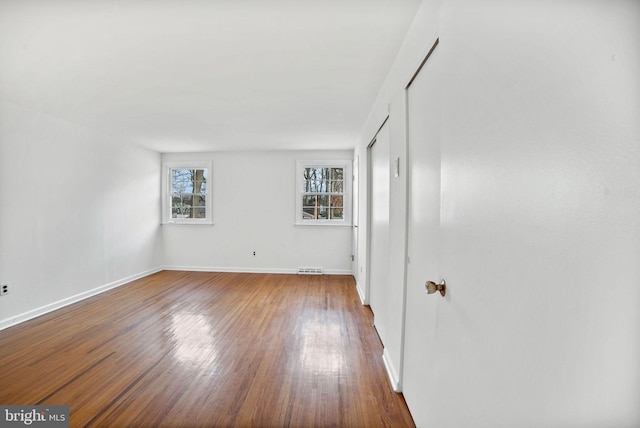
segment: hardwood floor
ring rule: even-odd
[[[352,277],[188,272],[164,271],[0,332],[0,404],[61,404],[70,406],[72,427],[150,427],[233,426],[276,427],[295,426],[395,427],[414,426],[402,396],[391,391],[382,362],[382,347],[372,326],[372,313],[359,302]]]

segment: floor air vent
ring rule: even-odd
[[[314,275],[322,275],[323,273],[323,269],[319,267],[299,267],[298,270],[297,274]]]

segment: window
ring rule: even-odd
[[[206,224],[212,224],[211,199],[211,184],[210,175],[212,170],[210,162],[169,162],[164,164],[163,197],[163,223]]]
[[[297,167],[297,191],[296,224],[351,225],[351,202],[350,198],[352,181],[350,160],[341,160],[339,161],[299,161]]]

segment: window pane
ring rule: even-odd
[[[172,197],[172,218],[189,218],[191,211],[191,203],[192,195],[177,194],[179,195],[174,194]]]
[[[330,184],[329,192],[336,193],[343,193],[344,189],[344,182],[342,181],[331,181]]]
[[[312,219],[317,219],[317,209],[316,204],[317,200],[317,196],[313,195],[303,195],[303,219],[307,220]]]
[[[344,209],[342,208],[333,208],[332,206],[331,213],[331,219],[344,219]]]
[[[330,199],[331,207],[334,208],[342,208],[343,206],[343,196],[331,196]]]
[[[322,170],[322,174],[320,186],[320,192],[328,192],[329,190],[329,184],[330,180],[329,173],[329,169],[327,168],[323,168]]]
[[[171,218],[206,218],[206,199],[205,195],[181,194],[174,194],[172,197]]]
[[[320,219],[328,219],[329,217],[329,196],[318,195],[317,198],[317,218]]]
[[[193,189],[194,187],[193,193],[202,193],[206,191],[206,169],[197,169],[192,171],[193,177]]]
[[[315,183],[311,180],[306,180],[306,178],[303,182],[303,184],[302,188],[303,192],[313,192],[315,187],[314,184]]]
[[[172,186],[172,192],[175,193],[192,193],[193,191],[193,183],[189,181],[190,182],[174,182]]]
[[[303,189],[308,192],[313,192],[317,191],[319,181],[318,180],[319,174],[316,168],[305,168],[303,172],[303,178],[304,180]]]
[[[180,206],[186,203],[185,200],[185,198],[183,194],[174,194],[172,197],[172,206]]]
[[[344,180],[344,168],[331,168],[330,174],[330,178],[333,180]]]
[[[206,209],[203,207],[198,207],[193,210],[194,216],[193,218],[206,218]]]
[[[342,168],[309,167],[304,169],[303,174],[303,190],[306,192],[326,192],[330,191],[330,184],[332,172],[334,170],[342,170]],[[341,179],[343,173],[335,173],[335,179]]]
[[[312,219],[328,219],[330,214],[329,211],[329,205],[330,197],[325,195],[303,195],[303,205],[302,209],[303,215],[303,219],[307,220]]]
[[[192,170],[186,169],[172,169],[171,171],[172,177],[172,181],[177,182],[186,182],[191,181],[192,177]]]
[[[318,195],[317,198],[317,205],[323,207],[328,208],[329,206],[330,197],[326,195]]]
[[[314,220],[317,218],[316,215],[316,208],[312,206],[313,207],[303,207],[303,220]]]
[[[207,170],[205,169],[172,169],[171,172],[172,192],[177,193],[202,193],[206,192]]]
[[[191,174],[182,174],[182,170],[172,170],[172,192],[177,193],[189,193],[193,191],[193,181],[189,178]]]
[[[191,170],[187,169],[173,169],[171,170],[172,178],[174,181],[186,181],[190,180],[191,174]]]

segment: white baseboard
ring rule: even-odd
[[[297,274],[297,268],[273,268],[251,267],[219,267],[197,266],[185,266],[170,265],[162,267],[164,270],[181,271],[213,272],[245,273],[263,273],[286,274]],[[327,275],[352,275],[351,270],[345,269],[346,270],[334,269],[326,269],[322,272]]]
[[[365,305],[369,304],[368,303],[365,298],[364,293],[364,292],[361,287],[360,283],[356,280],[356,289],[362,304]]]
[[[177,271],[206,272],[218,272],[241,273],[265,273],[288,274],[293,274],[297,273],[297,269],[287,269],[265,268],[255,268],[233,267],[221,267],[199,266],[187,266],[170,265],[162,267],[164,270]]]
[[[157,267],[104,285],[46,305],[0,321],[0,330],[2,330],[40,316],[96,295],[131,282],[138,279],[145,277],[163,270],[161,267]]]
[[[396,370],[388,354],[387,348],[384,348],[382,357],[387,373],[390,383],[392,387],[393,391],[398,393],[402,391],[400,380]]]

